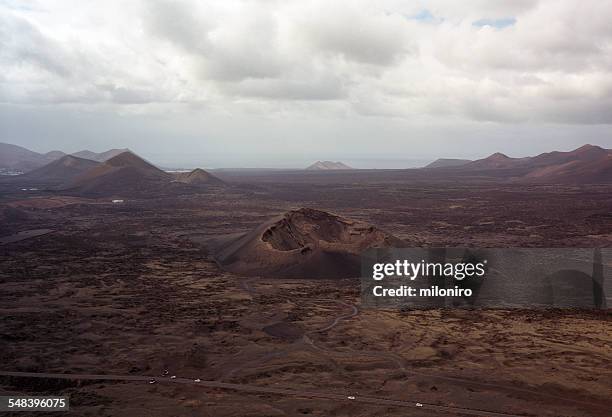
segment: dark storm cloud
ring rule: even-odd
[[[59,44],[47,38],[33,25],[24,19],[0,10],[0,66],[5,67],[11,65],[32,65],[38,70],[46,71],[64,77],[70,76],[71,72],[64,48]]]

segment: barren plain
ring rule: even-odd
[[[0,255],[0,364],[0,394],[58,394],[71,396],[69,416],[433,416],[448,415],[607,416],[612,406],[612,316],[609,310],[416,310],[403,312],[360,309],[358,279],[327,280],[289,279],[237,275],[221,270],[205,246],[209,238],[247,232],[285,211],[308,206],[372,224],[415,246],[550,247],[612,247],[612,186],[511,185],[484,178],[459,178],[455,181],[432,180],[400,171],[321,173],[317,172],[229,171],[215,173],[229,185],[194,194],[149,196],[113,204],[110,198],[91,199],[40,191],[22,191],[5,185],[1,192]],[[8,374],[12,372],[84,375],[67,379]],[[105,380],[95,375],[123,376]]]

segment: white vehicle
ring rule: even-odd
[[[156,382],[157,381],[153,378],[152,377],[149,381],[149,384],[155,384]]]
[[[202,379],[198,378],[193,381],[195,382],[201,382],[201,380]]]
[[[347,399],[351,400],[355,400],[357,398],[354,396],[348,396]]]
[[[122,199],[116,199],[112,200],[112,203],[115,204],[119,204],[124,202],[124,200]]]
[[[176,375],[172,375],[171,377],[170,375],[170,379],[176,379],[177,378]]]
[[[423,407],[423,404],[419,403],[416,403],[416,406],[419,407]]]

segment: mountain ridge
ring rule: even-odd
[[[64,155],[64,156],[45,165],[21,175],[15,177],[15,181],[29,181],[44,184],[54,184],[59,185],[97,166],[98,162],[76,157],[72,155]]]
[[[452,168],[462,166],[474,161],[473,160],[454,158],[439,158],[434,161],[423,167],[428,169],[437,168]]]
[[[66,189],[83,194],[118,195],[126,195],[154,190],[164,183],[169,183],[173,177],[132,152],[127,151],[115,156],[78,176],[65,186]]]
[[[311,165],[306,168],[306,170],[350,170],[355,169],[339,161],[317,161]]]

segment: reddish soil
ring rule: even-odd
[[[40,204],[45,199],[59,196],[39,191],[37,204],[8,206],[24,196],[7,188],[1,198],[1,236],[39,229],[51,229],[55,232],[0,246],[0,362],[4,371],[162,376],[163,369],[181,377],[261,387],[391,399],[459,407],[446,415],[468,415],[476,410],[531,416],[608,416],[611,404],[612,318],[610,311],[442,310],[385,311],[359,309],[359,284],[356,280],[290,279],[238,275],[219,268],[205,242],[220,236],[245,234],[287,211],[307,206],[369,224],[416,246],[555,247],[612,247],[612,186],[503,185],[494,177],[459,176],[452,181],[403,171],[273,172],[219,172],[219,176],[229,185],[189,193],[132,198],[119,205],[106,200],[73,204]],[[149,384],[145,381],[70,381],[16,377],[1,377],[0,394],[62,394],[71,396],[72,416],[303,416],[444,415],[441,411],[265,392],[241,392],[192,384]],[[287,245],[285,237],[274,244]]]

